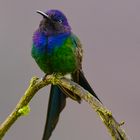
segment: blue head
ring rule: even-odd
[[[61,11],[57,10],[49,10],[46,12],[38,11],[36,12],[40,14],[44,17],[43,18],[40,23],[39,28],[40,30],[45,32],[49,35],[52,35],[60,33],[70,32],[71,30],[71,28],[66,17]]]

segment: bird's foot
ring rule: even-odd
[[[42,81],[45,81],[47,76],[48,76],[48,74],[44,74],[46,75],[42,78]]]

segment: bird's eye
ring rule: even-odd
[[[62,23],[62,20],[60,19],[57,21],[60,23]]]

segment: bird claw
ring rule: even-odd
[[[48,74],[44,74],[46,75],[40,79],[43,81],[45,81],[47,76],[48,76]]]

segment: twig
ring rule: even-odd
[[[112,140],[128,140],[128,138],[125,133],[123,129],[121,128],[121,125],[125,124],[123,123],[125,122],[121,123],[118,123],[113,116],[111,112],[112,111],[110,111],[99,101],[87,91],[79,85],[76,83],[63,77],[61,78],[57,78],[57,76],[55,81],[56,83],[57,84],[64,87],[68,89],[74,93],[78,95],[84,100],[90,104],[91,106],[97,113],[107,128],[112,138]]]
[[[28,114],[29,110],[29,109],[28,105],[31,100],[38,90],[51,83],[54,84],[62,86],[70,90],[74,93],[78,95],[84,100],[90,104],[91,106],[97,113],[100,117],[103,122],[108,129],[110,134],[111,135],[113,140],[128,140],[128,139],[125,133],[118,122],[116,121],[112,115],[112,113],[101,103],[87,91],[81,87],[81,86],[76,83],[65,78],[63,76],[54,74],[55,75],[48,75],[45,80],[42,80],[36,77],[34,77],[32,78],[29,86],[24,95],[20,100],[16,107],[13,111],[7,118],[0,126],[0,140],[2,139],[5,134],[8,130],[20,116],[22,116]]]

